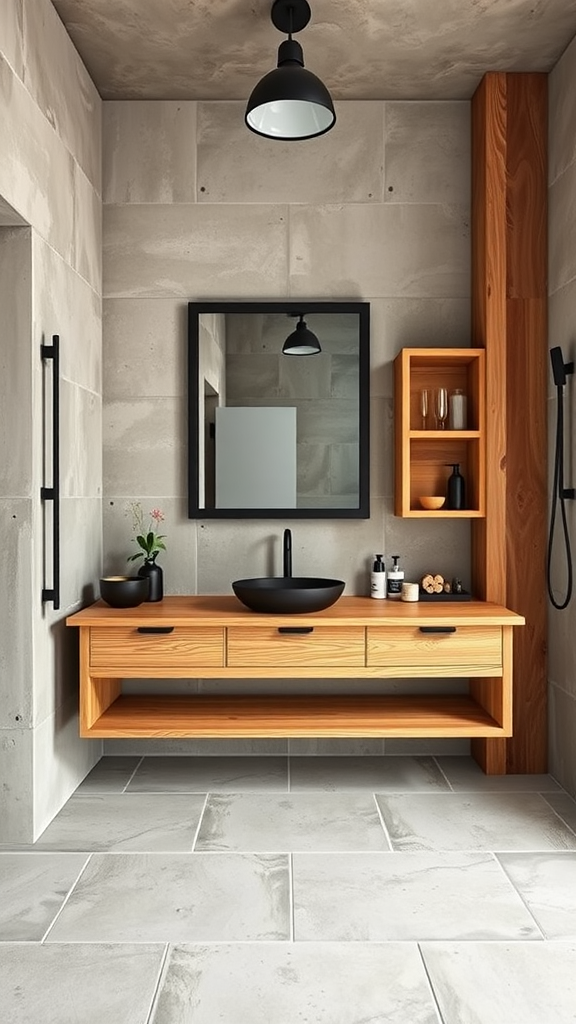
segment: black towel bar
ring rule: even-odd
[[[42,603],[51,601],[55,610],[60,609],[60,470],[59,447],[60,416],[59,399],[59,335],[52,335],[52,345],[41,344],[40,349],[42,360],[52,360],[52,444],[51,475],[52,483],[50,487],[42,486],[40,490],[40,497],[42,502],[53,501],[52,528],[52,577],[53,583],[51,588],[44,586],[42,590]]]

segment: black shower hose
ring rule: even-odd
[[[557,385],[557,415],[556,440],[554,466],[554,475],[547,557],[547,581],[549,598],[554,608],[561,610],[565,609],[571,600],[573,584],[573,572],[570,542],[565,505],[563,470],[564,458],[563,385]],[[566,594],[564,599],[560,604],[555,598],[552,590],[551,575],[551,565],[557,502],[560,507],[567,563],[568,580]]]

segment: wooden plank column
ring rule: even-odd
[[[472,99],[472,345],[486,348],[486,453],[487,473],[486,520],[473,521],[473,570],[476,593],[484,599],[502,603],[526,617],[526,627],[514,636],[513,738],[473,740],[472,753],[487,773],[538,773],[547,771],[546,577],[547,461],[546,426],[547,365],[547,75],[543,74],[490,73],[485,76]]]

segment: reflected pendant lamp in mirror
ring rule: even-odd
[[[321,347],[318,339],[314,333],[309,330],[304,320],[304,314],[299,314],[299,320],[294,331],[288,336],[282,347],[282,353],[285,355],[304,356],[317,354],[321,352]]]
[[[329,91],[319,78],[305,68],[302,48],[298,42],[292,39],[292,33],[299,31],[307,25],[311,15],[310,7],[306,0],[274,0],[270,17],[275,27],[290,36],[279,45],[277,68],[265,75],[255,87],[248,101],[244,121],[251,131],[265,137],[286,141],[308,139],[322,135],[332,128],[337,118]]]

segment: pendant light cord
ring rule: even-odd
[[[552,502],[547,557],[547,578],[548,594],[553,607],[559,610],[565,609],[571,600],[573,585],[573,574],[571,550],[565,504],[565,494],[563,474],[564,452],[563,385],[557,385],[557,415]],[[558,602],[555,598],[552,590],[551,571],[552,551],[554,536],[557,502],[560,506],[563,534],[566,556],[568,577],[566,594],[563,602]]]

